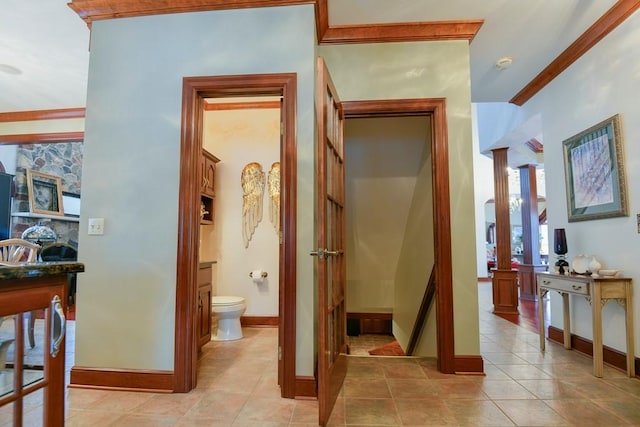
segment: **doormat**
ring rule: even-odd
[[[369,355],[384,356],[406,356],[400,345],[397,340],[392,342],[368,351]]]

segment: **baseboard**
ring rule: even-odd
[[[164,392],[169,393],[173,392],[174,375],[173,371],[158,371],[117,369],[82,367],[75,366],[71,368],[69,388],[88,388],[118,390],[137,391]]]
[[[623,371],[626,371],[626,353],[620,351],[603,345],[603,362],[614,367],[618,368]],[[571,335],[571,345],[572,349],[589,356],[593,357],[593,344],[591,340],[572,334]],[[564,341],[563,330],[549,325],[548,330],[548,339],[564,346]],[[635,372],[640,372],[640,360],[636,356],[634,359],[635,368]]]
[[[470,355],[464,356],[456,355],[454,361],[455,374],[463,375],[484,375],[484,365],[482,357],[478,355]]]
[[[317,389],[315,377],[311,376],[296,376],[295,383],[295,399],[313,399],[317,398]]]
[[[278,316],[240,316],[241,326],[252,327],[278,327],[279,320]]]

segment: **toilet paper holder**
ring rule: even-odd
[[[268,273],[266,272],[262,272],[261,275],[262,278],[264,278],[268,277]],[[253,272],[250,272],[249,275],[250,278],[253,278]]]

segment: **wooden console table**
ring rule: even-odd
[[[635,377],[635,365],[633,325],[633,307],[631,279],[622,277],[610,277],[575,275],[562,275],[554,273],[537,273],[538,295],[538,307],[540,342],[540,350],[545,351],[544,311],[542,301],[543,296],[550,290],[557,291],[562,295],[563,303],[563,339],[565,348],[571,349],[571,337],[569,305],[569,294],[585,296],[592,306],[593,361],[593,372],[596,377],[603,377],[602,309],[609,300],[615,299],[625,308],[627,367],[627,374],[631,377]]]

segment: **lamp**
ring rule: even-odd
[[[568,249],[565,230],[564,228],[554,229],[554,253],[558,255],[558,259],[555,265],[559,274],[565,274],[565,267],[569,266],[568,262],[565,259],[565,254],[567,253]]]
[[[58,239],[55,231],[50,228],[39,223],[39,224],[33,226],[28,228],[22,233],[21,238],[23,239],[42,246],[43,242],[54,242]]]

